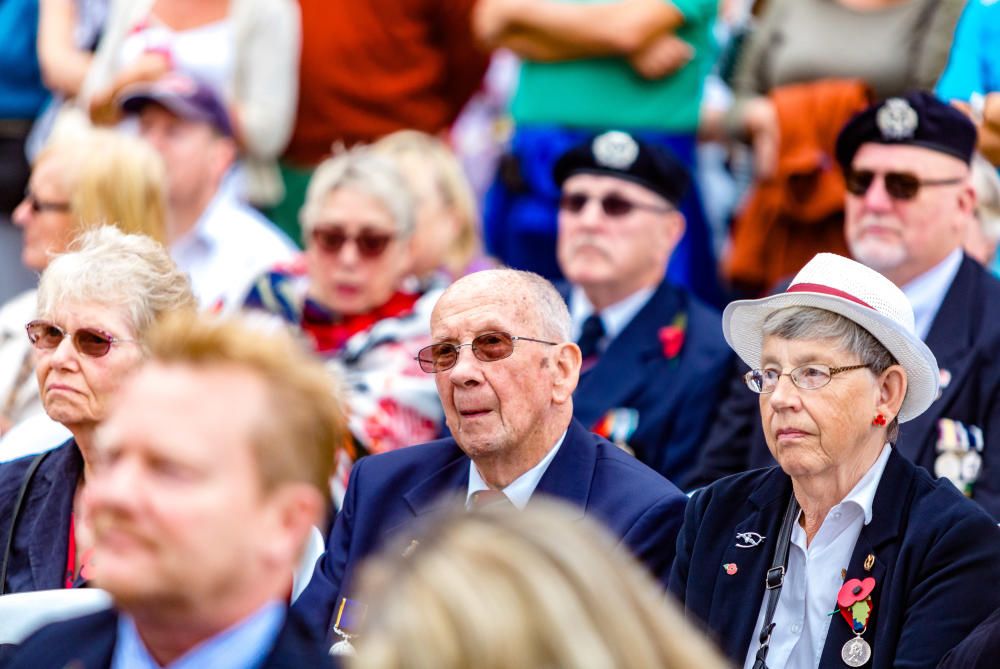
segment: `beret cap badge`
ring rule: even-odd
[[[908,101],[902,98],[889,98],[878,111],[876,117],[876,123],[884,139],[889,140],[900,140],[912,138],[917,130],[919,123],[919,116]]]
[[[594,158],[598,165],[617,170],[626,170],[630,168],[639,156],[639,147],[637,143],[629,134],[618,131],[609,131],[598,136],[593,140],[591,148]]]

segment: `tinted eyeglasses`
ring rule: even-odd
[[[33,213],[37,214],[49,211],[55,212],[66,213],[70,211],[70,203],[66,202],[45,201],[41,200],[27,187],[24,192],[24,199],[29,205]]]
[[[77,351],[86,356],[98,358],[108,354],[113,345],[120,343],[135,342],[135,340],[122,339],[104,331],[93,328],[81,328],[73,332],[69,332],[50,322],[42,320],[36,320],[26,324],[26,329],[29,340],[36,349],[43,350],[51,350],[57,348],[65,337],[70,336]]]
[[[360,256],[366,259],[374,259],[382,255],[391,241],[395,238],[394,234],[381,232],[366,228],[357,235],[349,235],[342,226],[322,226],[314,229],[311,234],[314,243],[324,252],[334,255],[339,254],[345,244],[349,241],[354,243]]]
[[[884,181],[885,189],[889,196],[897,200],[910,200],[916,197],[921,187],[930,186],[953,185],[964,182],[964,177],[960,177],[944,179],[920,179],[917,175],[906,172],[890,172],[880,173],[869,170],[859,170],[849,169],[845,176],[846,188],[849,193],[858,196],[863,196],[874,182],[876,176],[881,174]]]
[[[774,392],[781,376],[789,376],[793,384],[801,389],[812,390],[821,388],[829,384],[834,375],[844,372],[868,367],[871,366],[866,364],[838,367],[832,367],[820,364],[810,364],[795,368],[786,374],[775,368],[755,369],[748,372],[744,375],[744,380],[748,388],[757,394],[768,394]]]
[[[487,332],[476,337],[469,343],[463,344],[441,343],[428,346],[421,349],[416,358],[422,370],[427,373],[435,373],[445,371],[455,366],[458,360],[460,349],[464,347],[471,347],[473,353],[478,360],[485,362],[492,362],[504,359],[511,356],[514,350],[514,341],[521,340],[551,345],[557,343],[526,337],[513,336],[504,332]]]
[[[591,199],[597,199],[604,213],[610,217],[623,217],[635,210],[643,210],[661,213],[673,212],[673,208],[634,202],[617,193],[610,193],[600,198],[596,198],[588,194],[580,192],[571,192],[562,194],[560,201],[560,208],[565,211],[576,214],[583,210]]]

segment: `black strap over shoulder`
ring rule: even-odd
[[[46,451],[37,455],[30,464],[19,491],[12,513],[8,535],[5,547],[2,566],[0,570],[0,595],[6,594],[7,577],[9,561],[11,556],[18,519],[30,484],[38,468],[44,460],[52,451]]]
[[[772,632],[775,625],[773,620],[787,567],[791,533],[799,513],[800,507],[793,493],[787,507],[779,533],[771,568],[766,572],[765,583],[768,598],[765,615],[759,638],[760,646],[757,653],[753,669],[767,669],[766,657]]]

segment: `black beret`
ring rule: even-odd
[[[570,149],[557,160],[553,170],[553,178],[560,187],[570,176],[580,173],[587,173],[612,176],[636,183],[660,195],[675,205],[679,203],[689,186],[690,177],[685,166],[667,149],[646,143],[623,131],[608,131]]]
[[[898,97],[892,97],[871,106],[854,116],[839,133],[836,143],[836,158],[844,170],[849,168],[858,149],[863,143],[870,143],[913,145],[941,152],[955,157],[967,163],[971,162],[977,139],[977,131],[972,122],[960,111],[929,93],[922,91],[914,91]]]

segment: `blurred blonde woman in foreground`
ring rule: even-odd
[[[368,609],[356,646],[357,655],[349,666],[354,669],[551,668],[572,669],[719,668],[727,666],[710,645],[680,614],[635,560],[618,550],[602,528],[555,502],[534,501],[523,513],[494,508],[476,512],[457,511],[440,516],[414,541],[392,546],[362,569],[360,600]]]

